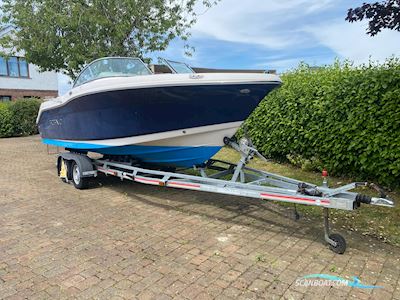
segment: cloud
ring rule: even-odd
[[[400,53],[400,34],[396,31],[385,30],[376,36],[372,37],[366,34],[366,23],[347,23],[340,19],[338,19],[331,22],[325,22],[316,27],[304,27],[304,31],[313,35],[318,43],[333,50],[339,57],[349,59],[357,63],[364,63],[369,61],[370,57],[374,60],[384,61],[386,58]]]
[[[271,1],[249,0],[245,1],[237,0],[224,0],[199,17],[198,21],[193,28],[193,37],[212,37],[212,38],[225,41],[261,45],[269,49],[284,49],[293,45],[303,45],[307,42],[308,37],[298,30],[298,24],[302,24],[300,20],[312,14],[320,12],[329,8],[332,4],[334,0],[291,0]]]
[[[333,1],[329,0],[321,0],[319,1],[314,1],[310,6],[306,8],[306,12],[309,13],[317,12],[323,10],[325,10],[329,8],[333,5]]]

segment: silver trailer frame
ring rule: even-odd
[[[340,234],[330,234],[329,221],[329,209],[355,210],[360,207],[361,203],[391,207],[395,206],[393,201],[387,197],[382,190],[375,185],[364,182],[356,182],[336,188],[329,188],[326,181],[320,186],[260,170],[247,167],[246,164],[255,156],[265,159],[259,153],[245,138],[238,142],[227,138],[223,141],[241,154],[238,164],[212,159],[201,166],[193,168],[200,175],[195,175],[144,168],[135,161],[128,161],[120,162],[109,159],[91,159],[86,154],[76,153],[61,153],[58,158],[58,172],[61,178],[67,182],[71,181],[79,189],[86,188],[89,177],[96,177],[99,172],[128,180],[145,184],[184,189],[255,198],[262,200],[269,200],[323,207],[324,215],[324,236],[332,251],[341,254],[345,252],[346,246],[346,241]],[[349,191],[360,186],[369,186],[374,188],[380,193],[380,197],[372,197]],[[299,216],[296,209],[295,211],[296,220]],[[69,171],[61,172],[62,168]]]

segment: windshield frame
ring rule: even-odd
[[[74,88],[82,85],[99,79],[117,77],[134,77],[135,75],[130,76],[131,75],[125,76],[110,76],[94,78],[92,79],[78,84],[77,82],[78,80],[81,76],[90,66],[99,61],[109,59],[128,59],[140,61],[149,72],[148,76],[149,75],[153,75],[154,74],[143,60],[137,57],[129,57],[111,56],[109,57],[102,57],[94,60],[85,66],[76,78],[73,83],[72,89],[73,88]],[[136,75],[137,76],[142,76],[140,75]],[[89,71],[92,72],[92,70]]]

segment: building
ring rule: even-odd
[[[58,94],[58,76],[56,72],[39,72],[39,68],[32,64],[28,64],[24,58],[24,54],[20,53],[18,55],[5,58],[6,57],[0,57],[0,102],[5,101],[9,101],[22,98],[29,98],[33,97],[40,98],[47,98],[56,97]],[[12,26],[8,26],[0,31],[0,37],[12,34],[13,28]],[[0,51],[7,53],[7,50],[0,47]]]

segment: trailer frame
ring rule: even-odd
[[[137,160],[127,159],[118,161],[105,157],[98,159],[92,159],[85,153],[70,152],[60,153],[57,162],[59,176],[66,182],[73,182],[74,186],[79,189],[87,188],[89,179],[97,176],[98,172],[118,177],[122,180],[128,180],[145,184],[231,195],[249,197],[264,200],[270,200],[290,203],[308,205],[322,207],[324,214],[324,237],[331,250],[340,254],[344,253],[346,249],[346,241],[340,234],[330,234],[329,215],[329,209],[355,210],[359,208],[362,203],[382,206],[393,207],[395,203],[376,185],[365,182],[356,182],[336,188],[329,188],[326,181],[320,186],[272,173],[245,166],[255,155],[265,160],[246,138],[242,139],[238,142],[225,137],[224,142],[240,153],[240,159],[237,164],[215,159],[211,159],[202,165],[194,167],[194,171],[200,175],[192,175],[183,173],[144,167]],[[371,186],[379,192],[379,197],[372,197],[349,191],[360,186]],[[297,209],[294,215],[298,218]]]

